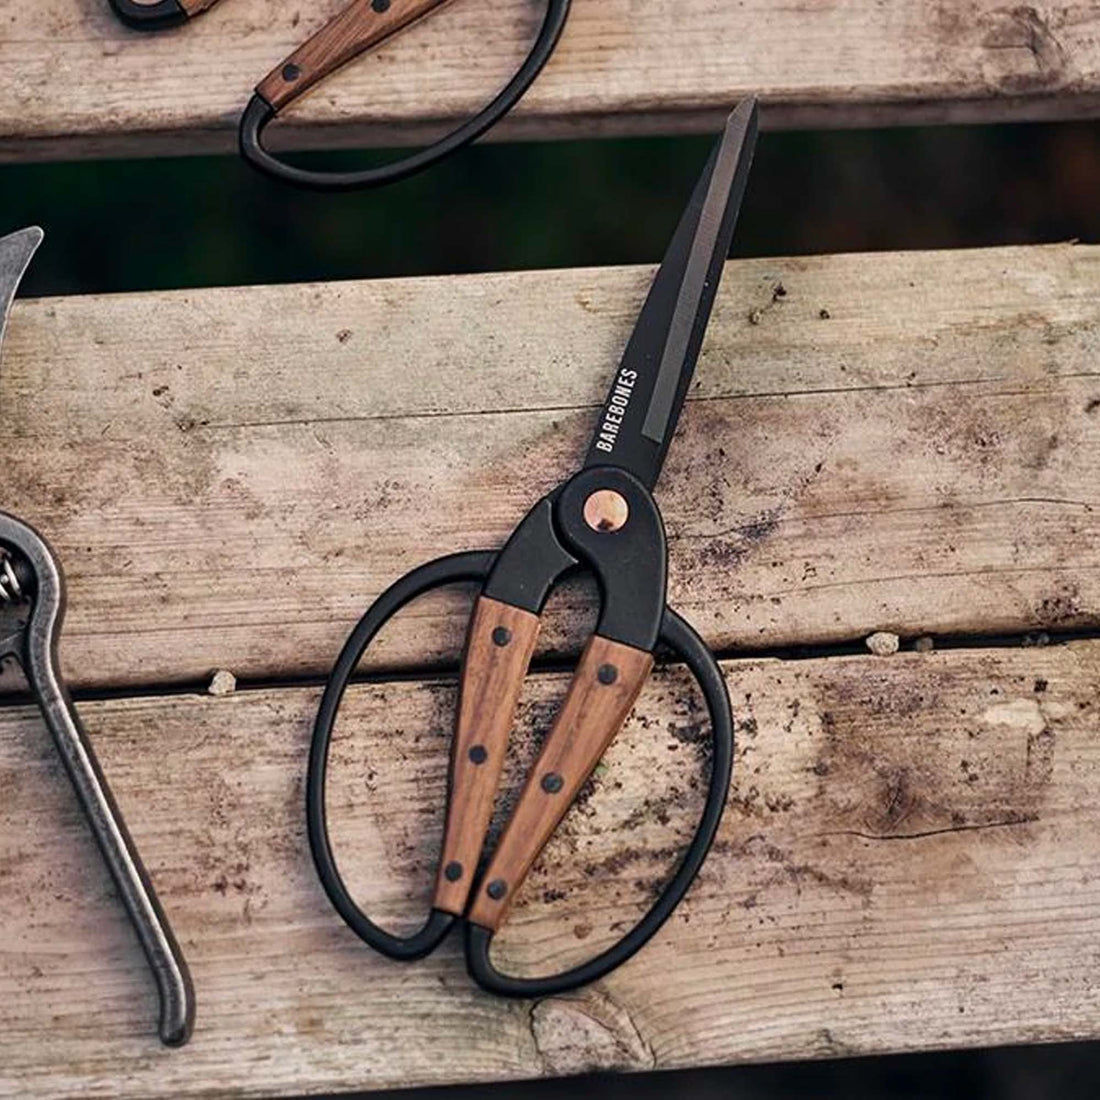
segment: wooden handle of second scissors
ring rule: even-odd
[[[469,915],[470,922],[497,931],[530,868],[625,721],[653,666],[652,654],[595,635],[586,647],[563,705],[480,885]]]
[[[483,596],[478,600],[471,622],[464,660],[452,754],[447,820],[433,907],[460,916],[464,913],[478,866],[481,850],[490,821],[499,780],[521,690],[539,631],[540,620],[535,614]]]
[[[277,112],[318,82],[364,51],[378,44],[439,7],[448,0],[351,0],[353,1],[263,79],[256,90]]]
[[[202,12],[214,6],[217,0],[179,0],[180,6],[186,13],[189,19],[196,16]]]

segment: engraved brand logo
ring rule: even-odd
[[[608,453],[613,451],[638,375],[635,370],[620,369],[615,385],[603,414],[603,419],[595,445],[596,449]]]

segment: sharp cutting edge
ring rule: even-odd
[[[722,137],[699,180],[655,278],[611,387],[606,407],[612,416],[600,420],[585,466],[617,465],[630,471],[651,489],[656,483],[696,365],[748,181],[758,130],[758,104],[752,97],[742,102],[729,118]],[[624,407],[624,378],[631,391]]]

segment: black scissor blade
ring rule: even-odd
[[[585,465],[614,465],[627,469],[652,489],[660,473],[700,351],[748,179],[758,128],[758,110],[755,98],[743,101],[729,117],[722,139],[710,157],[655,278],[604,407]]]

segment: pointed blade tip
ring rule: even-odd
[[[16,241],[26,238],[28,247],[32,247],[36,248],[42,241],[45,235],[44,231],[39,225],[31,225],[14,231],[0,239],[0,244],[9,241]]]
[[[9,250],[17,255],[16,265],[20,277],[44,238],[45,234],[42,228],[36,225],[31,225],[15,231],[0,238],[0,254]]]
[[[44,238],[44,231],[39,226],[29,226],[0,238],[0,344],[2,341],[11,305],[23,277],[38,247]]]
[[[742,99],[727,118],[725,129],[727,136],[740,131],[754,138],[758,129],[759,111],[759,99],[753,95]]]

